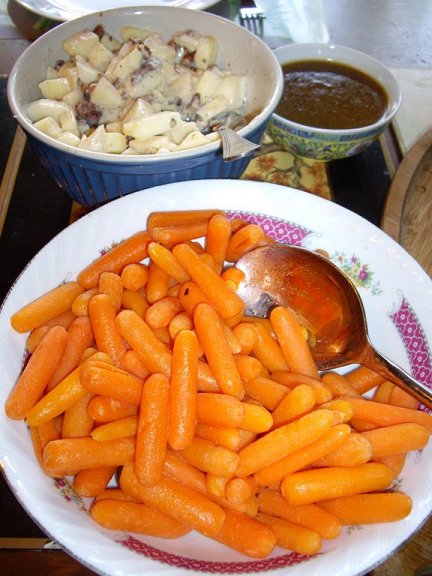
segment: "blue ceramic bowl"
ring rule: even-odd
[[[298,156],[321,161],[329,161],[346,158],[362,151],[372,143],[384,130],[394,117],[400,105],[401,99],[401,92],[397,81],[388,69],[378,61],[366,54],[350,48],[328,44],[292,44],[277,48],[274,52],[281,65],[299,61],[311,60],[332,61],[344,64],[359,70],[373,78],[381,84],[388,97],[388,104],[386,112],[380,120],[371,125],[359,128],[340,130],[324,129],[302,125],[274,113],[268,126],[268,132],[271,138],[280,146]]]
[[[136,191],[167,183],[189,180],[215,178],[237,178],[242,174],[248,163],[248,158],[227,163],[223,159],[219,141],[189,150],[153,155],[116,155],[91,151],[69,146],[50,137],[35,128],[27,116],[26,110],[29,103],[40,97],[38,83],[45,78],[47,65],[54,65],[58,59],[68,59],[62,47],[63,41],[73,34],[86,29],[93,30],[99,23],[109,32],[116,35],[122,26],[129,25],[140,26],[161,32],[167,41],[176,30],[193,29],[203,34],[216,36],[220,47],[217,63],[222,68],[248,77],[249,92],[248,101],[250,122],[238,133],[256,143],[260,141],[270,118],[281,96],[283,83],[282,72],[277,59],[267,45],[250,32],[228,20],[202,11],[172,7],[144,6],[137,8],[122,8],[95,13],[66,22],[51,30],[34,42],[15,63],[8,82],[8,101],[13,114],[26,133],[43,165],[56,181],[74,200],[87,207],[93,207]]]

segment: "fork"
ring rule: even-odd
[[[245,1],[240,8],[239,13],[239,19],[240,25],[248,29],[255,34],[260,37],[264,36],[263,35],[264,22],[265,16],[262,10],[256,6],[255,2],[251,1]]]

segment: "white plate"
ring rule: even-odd
[[[119,2],[116,0],[16,0],[17,3],[34,13],[47,18],[58,21],[67,21],[90,13],[119,7]],[[122,4],[125,6],[145,6],[149,5],[168,6],[174,6],[200,10],[203,10],[216,4],[218,0],[152,0],[148,1],[142,0],[126,0]]]
[[[67,279],[71,279],[103,249],[146,226],[147,214],[156,210],[223,208],[232,214],[247,213],[249,218],[260,222],[268,233],[283,241],[324,249],[357,280],[369,321],[372,340],[380,350],[422,380],[432,386],[432,282],[422,269],[403,249],[380,230],[358,216],[335,204],[304,192],[268,183],[224,180],[210,180],[179,183],[146,190],[115,201],[87,215],[65,230],[37,254],[14,284],[0,311],[0,373],[2,377],[0,401],[3,406],[21,368],[25,336],[14,333],[9,326],[9,317],[21,306]],[[186,576],[199,573],[274,574],[292,576],[309,576],[313,574],[331,574],[335,576],[351,576],[364,573],[386,558],[418,528],[432,510],[432,443],[420,453],[411,453],[399,481],[401,489],[413,498],[413,510],[409,517],[400,522],[345,529],[339,539],[326,542],[321,553],[307,560],[295,554],[277,549],[267,560],[253,561],[195,533],[174,541],[107,532],[96,526],[86,513],[89,503],[74,496],[68,484],[62,481],[55,482],[42,473],[35,460],[24,423],[7,420],[2,409],[0,416],[0,458],[6,478],[19,501],[40,526],[70,554],[98,573],[120,576],[132,576],[146,573],[156,576],[175,574]]]

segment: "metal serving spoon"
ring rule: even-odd
[[[374,349],[369,339],[365,312],[360,295],[351,280],[335,265],[324,256],[301,247],[284,245],[270,245],[252,250],[240,259],[236,264],[246,276],[239,286],[239,294],[245,303],[247,314],[262,317],[266,317],[273,306],[286,305],[297,314],[299,320],[308,330],[312,353],[320,370],[326,370],[357,363],[372,369],[397,385],[428,407],[432,408],[432,390],[412,377],[400,367]]]
[[[261,148],[260,145],[249,141],[241,136],[234,130],[226,126],[220,126],[218,130],[220,134],[222,142],[223,156],[224,161],[234,161],[242,158]]]

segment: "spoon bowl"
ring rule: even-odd
[[[246,305],[246,314],[266,318],[273,306],[284,305],[291,309],[296,315],[299,321],[308,331],[311,350],[319,370],[327,370],[352,364],[361,364],[373,370],[399,386],[427,407],[432,408],[432,390],[411,376],[407,372],[375,349],[369,338],[366,315],[360,295],[348,276],[323,255],[298,246],[284,245],[270,245],[251,250],[235,264],[245,275],[237,290]]]

